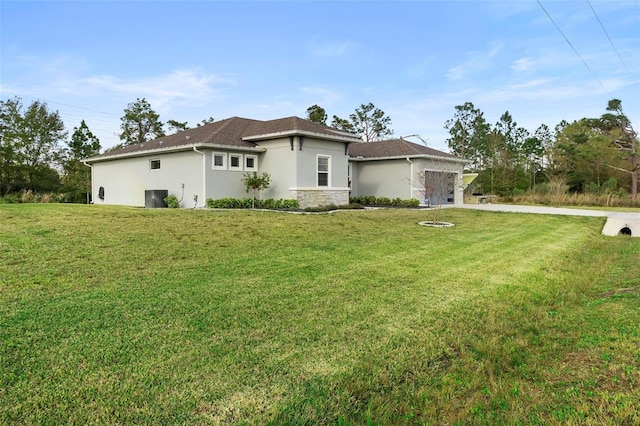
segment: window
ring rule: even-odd
[[[330,161],[331,157],[318,155],[317,158],[317,186],[330,186],[330,178],[329,180],[330,172]]]
[[[245,171],[256,171],[257,173],[257,156],[249,155],[245,155]]]
[[[213,155],[212,165],[212,169],[217,170],[226,170],[227,166],[226,165],[226,154],[224,153],[214,152]]]
[[[156,160],[150,160],[150,170],[157,170],[161,168],[161,163],[159,159],[154,159]]]
[[[242,155],[238,154],[229,154],[229,169],[232,170],[242,170]]]

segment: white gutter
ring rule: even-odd
[[[348,160],[355,161],[369,161],[392,160],[412,158],[422,158],[438,160],[459,163],[469,163],[472,161],[464,159],[453,157],[449,157],[426,154],[416,154],[414,155],[410,155],[409,157],[405,155],[393,156],[374,157],[354,156],[350,155]]]
[[[85,161],[81,161],[82,163],[83,164],[91,169],[91,189],[90,194],[92,199],[93,197],[94,179],[93,166],[89,164],[88,165]],[[87,195],[87,204],[91,204],[89,202],[89,198]]]
[[[409,199],[412,199],[413,197],[413,171],[414,173],[413,166],[414,165],[413,163],[408,156],[406,159],[410,164],[410,195]]]
[[[193,146],[193,151],[202,155],[202,198],[203,206],[206,206],[206,154],[198,150],[196,146]],[[197,203],[194,203],[194,209],[197,205]]]

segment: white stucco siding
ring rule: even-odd
[[[246,158],[247,155],[257,158],[258,172],[261,167],[260,153],[256,152],[249,152],[218,150],[207,149],[201,151],[205,153],[206,187],[206,198],[216,199],[225,198],[243,198],[251,196],[246,191],[243,179],[248,170],[245,170]],[[213,167],[213,154],[224,156],[224,169],[220,170]],[[231,166],[231,156],[237,157],[239,161],[239,167],[235,168]]]
[[[183,193],[182,185],[184,184],[184,190],[183,205],[192,206],[193,194],[202,194],[202,163],[201,156],[194,152],[178,152],[99,162],[92,164],[92,195],[95,204],[112,204],[145,207],[145,190],[168,190],[169,195],[174,195],[180,199]],[[160,169],[151,169],[151,160],[160,160]],[[99,198],[99,187],[104,187],[104,200]]]
[[[318,156],[325,156],[330,158],[330,169],[329,188],[346,188],[348,185],[347,176],[348,158],[345,154],[344,144],[305,137],[302,150],[298,152],[297,159],[297,171],[296,186],[305,188],[318,187],[317,176],[317,162]]]
[[[296,175],[296,155],[298,147],[296,137],[294,141],[294,150],[291,150],[291,146],[288,137],[268,141],[260,142],[261,146],[268,150],[259,156],[258,174],[265,172],[271,176],[271,182],[269,188],[262,192],[261,198],[266,199],[291,199],[292,197],[289,188],[295,185]]]
[[[250,196],[246,192],[245,187],[242,180],[246,172],[238,171],[228,171],[208,170],[207,185],[206,189],[207,193],[207,198],[219,199],[220,198],[242,198]]]
[[[411,187],[410,183],[411,169],[411,164],[405,159],[400,160],[385,160],[365,162],[353,162],[357,166],[352,169],[352,180],[358,184],[352,186],[352,196],[363,196],[372,195],[378,197],[398,198],[407,199],[411,197]]]

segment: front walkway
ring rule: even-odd
[[[623,234],[640,237],[640,213],[630,212],[617,212],[597,210],[578,209],[557,207],[499,204],[470,204],[452,205],[443,205],[444,208],[461,208],[487,211],[525,213],[578,216],[601,217],[606,217],[607,221],[602,231],[603,235],[613,236]]]

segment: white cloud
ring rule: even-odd
[[[511,66],[511,69],[517,72],[529,70],[532,66],[534,62],[529,58],[521,58],[514,61]]]
[[[316,40],[312,43],[311,49],[311,53],[313,56],[328,57],[338,57],[346,55],[352,53],[356,48],[356,43],[351,40],[336,41],[330,42],[320,42]]]
[[[446,75],[449,80],[460,80],[468,74],[486,69],[490,67],[492,59],[500,53],[503,49],[504,45],[500,44],[487,51],[476,51],[467,53],[468,59],[463,63],[457,66],[450,68]]]
[[[198,106],[220,97],[220,87],[235,85],[235,81],[219,77],[213,74],[206,73],[198,69],[182,69],[172,71],[167,74],[139,79],[125,79],[108,75],[87,77],[83,81],[89,90],[127,95],[130,97],[149,98],[150,102],[161,109],[170,104],[188,103],[192,106]]]

